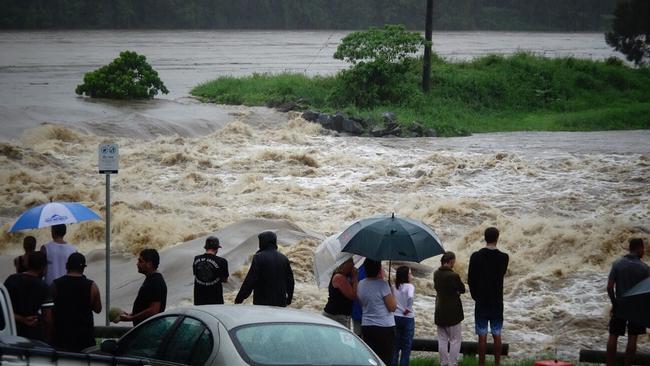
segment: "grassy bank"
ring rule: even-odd
[[[510,56],[487,56],[467,62],[450,62],[440,59],[434,60],[431,77],[432,85],[430,94],[423,94],[419,89],[421,62],[415,62],[396,87],[404,91],[399,101],[379,104],[369,108],[359,108],[336,97],[337,93],[344,88],[342,74],[326,77],[307,77],[301,74],[255,75],[240,78],[224,77],[197,86],[190,93],[207,101],[228,104],[263,105],[269,102],[297,101],[304,107],[324,112],[342,111],[353,116],[359,116],[379,123],[381,112],[393,111],[401,123],[407,125],[415,121],[438,130],[439,134],[448,136],[474,132],[518,131],[588,131],[650,128],[650,68],[633,69],[615,61],[595,61],[570,58],[552,59],[521,53]]]

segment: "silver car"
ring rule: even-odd
[[[353,333],[336,322],[317,314],[295,309],[248,305],[206,305],[174,309],[157,315],[138,325],[116,341],[103,341],[100,352],[121,356],[142,358],[152,365],[182,364],[196,366],[241,365],[384,365],[369,347]]]

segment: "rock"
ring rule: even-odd
[[[285,112],[285,113],[292,110],[297,110],[302,109],[302,106],[297,103],[292,101],[287,101],[289,102],[280,103],[280,104],[276,106],[276,109],[281,112]]]
[[[422,170],[417,170],[414,175],[415,178],[419,178],[427,174],[426,173],[426,172]]]
[[[323,126],[323,128],[330,129],[332,129],[332,118],[330,115],[326,114],[320,114],[317,119],[317,122]]]
[[[386,135],[386,131],[383,127],[379,126],[373,126],[371,130],[370,129],[370,134],[375,137],[381,137],[385,135]]]
[[[306,120],[312,122],[317,122],[320,115],[320,113],[314,111],[308,110],[307,110],[302,113],[302,118]]]
[[[340,132],[344,131],[343,126],[343,122],[345,118],[342,114],[338,113],[334,114],[331,119],[332,123],[332,127],[331,128],[335,130]]]
[[[387,125],[389,124],[393,124],[397,121],[395,113],[391,112],[383,112],[381,115],[382,119]]]
[[[363,134],[364,130],[364,129],[360,122],[350,119],[344,119],[342,123],[343,130],[350,133],[357,135]]]
[[[361,118],[357,117],[351,117],[350,119],[354,121],[359,123],[364,128],[362,129],[366,129],[369,125],[368,121],[365,120]]]
[[[437,131],[434,129],[427,129],[424,136],[429,137],[437,137]]]
[[[412,131],[416,136],[420,137],[425,136],[426,131],[425,127],[421,124],[417,122],[413,122],[412,126],[410,127],[410,131]]]
[[[397,136],[401,136],[402,134],[402,130],[400,126],[398,125],[392,125],[386,130],[386,134],[391,135]]]

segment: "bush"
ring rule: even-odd
[[[159,91],[165,94],[169,92],[160,79],[157,72],[146,62],[146,57],[131,51],[120,52],[120,56],[107,65],[96,70],[85,74],[83,84],[78,85],[75,91],[78,95],[86,95],[95,98],[126,99],[150,99],[157,95]]]
[[[406,31],[402,25],[386,25],[383,29],[373,28],[366,31],[353,32],[344,38],[334,54],[334,58],[344,60],[354,65],[351,69],[342,71],[337,77],[339,82],[329,99],[331,103],[338,106],[344,106],[350,103],[362,108],[375,106],[385,103],[393,103],[397,104],[414,89],[411,83],[413,78],[408,75],[414,63],[412,57],[424,43],[423,37],[418,33]]]
[[[396,64],[376,62],[360,63],[351,69],[340,72],[336,77],[338,81],[329,100],[334,106],[343,107],[351,103],[357,107],[364,108],[385,104],[401,104],[413,91],[417,91],[418,74],[410,73],[412,62],[406,61]]]

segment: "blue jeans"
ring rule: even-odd
[[[414,318],[395,316],[395,325],[396,323],[395,342],[391,366],[408,366],[410,357],[415,325]],[[401,350],[401,356],[399,355]],[[397,363],[399,358],[399,364]]]

